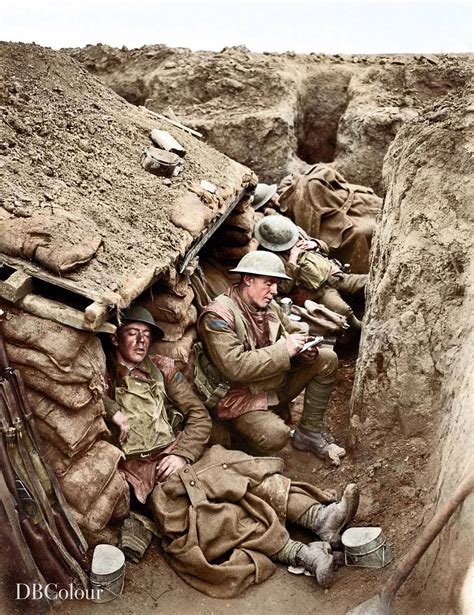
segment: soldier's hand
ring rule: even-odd
[[[159,482],[163,482],[170,476],[177,471],[178,471],[188,463],[185,458],[178,455],[170,454],[165,457],[157,464],[156,471],[156,477]]]
[[[286,340],[286,345],[289,356],[292,357],[296,356],[300,352],[306,341],[308,337],[304,334],[298,333],[294,333],[289,335],[289,336]]]
[[[118,410],[113,416],[111,420],[119,429],[119,442],[122,446],[128,439],[130,429],[128,420],[125,414]]]
[[[318,347],[317,346],[313,346],[304,352],[299,355],[304,362],[310,363],[314,361],[319,353]]]

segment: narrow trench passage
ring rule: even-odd
[[[297,143],[296,155],[307,164],[315,164],[321,162],[330,162],[334,160],[336,149],[339,120],[346,110],[349,100],[348,91],[349,77],[344,75],[330,78],[323,75],[319,75],[310,78],[306,81],[298,97],[297,110],[294,127]]]

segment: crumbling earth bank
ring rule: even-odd
[[[262,181],[277,181],[288,173],[318,162],[331,162],[351,182],[370,186],[380,195],[383,190],[381,174],[383,158],[392,140],[402,125],[435,99],[466,83],[470,75],[469,56],[440,55],[436,56],[341,56],[252,53],[244,47],[226,48],[219,53],[173,49],[158,44],[131,50],[96,45],[68,51],[89,70],[130,102],[161,112],[170,107],[182,121],[204,133],[208,142],[224,153],[253,169]]]
[[[134,298],[139,281],[165,270],[182,255],[207,223],[232,200],[232,192],[239,192],[246,169],[187,133],[129,104],[101,83],[68,55],[33,45],[1,43],[0,48],[1,70],[5,85],[0,94],[2,125],[0,139],[2,176],[0,218],[30,218],[33,214],[50,215],[65,212],[93,221],[102,242],[94,257],[85,265],[69,273],[67,277],[82,288],[86,296],[96,299],[108,294],[111,303],[126,303]],[[188,150],[183,172],[172,180],[147,173],[141,166],[141,157],[145,146],[151,145],[149,133],[155,127],[169,131]],[[206,208],[195,192],[202,179],[215,184],[222,199]],[[187,218],[193,218],[194,226],[186,228],[180,225]]]
[[[474,261],[472,196],[474,164],[472,158],[472,97],[466,92],[460,97],[448,97],[402,129],[389,150],[384,169],[387,193],[379,228],[376,233],[365,323],[352,399],[352,426],[362,448],[367,439],[376,436],[389,447],[391,442],[418,442],[418,460],[429,451],[429,462],[424,478],[432,496],[423,518],[424,525],[436,507],[446,500],[465,473],[474,470],[472,455],[474,440],[472,409],[474,386],[472,378]],[[424,588],[423,597],[436,606],[436,612],[448,612],[451,600],[459,605],[459,592],[473,555],[473,521],[474,503],[471,495],[443,533],[437,548],[433,548],[411,586],[415,594]]]

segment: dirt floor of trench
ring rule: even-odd
[[[213,599],[191,588],[174,573],[162,556],[158,542],[154,539],[144,559],[139,565],[127,564],[125,584],[122,597],[107,604],[95,604],[84,600],[64,603],[60,611],[68,615],[78,615],[84,613],[126,615],[140,613],[145,614],[158,612],[185,615],[204,614],[219,615],[231,612],[239,615],[271,613],[275,615],[302,615],[311,611],[339,615],[377,593],[403,554],[415,539],[422,520],[418,514],[423,500],[422,467],[410,462],[411,450],[393,440],[382,443],[368,439],[366,443],[361,442],[355,452],[350,453],[339,469],[326,466],[311,453],[298,451],[288,445],[282,454],[285,461],[285,473],[294,478],[337,489],[339,493],[347,482],[355,481],[361,486],[362,497],[356,524],[381,526],[396,555],[395,560],[384,569],[375,570],[343,567],[338,570],[334,584],[329,590],[319,588],[312,577],[291,575],[284,566],[279,566],[275,574],[263,584],[251,587],[238,597],[231,599]],[[348,431],[349,405],[356,360],[356,350],[343,350],[339,350],[340,364],[337,386],[329,410],[329,428],[341,441],[345,441]],[[395,602],[395,613],[406,615],[434,614],[432,609],[423,610],[422,597],[415,595],[413,587],[405,585],[401,589]],[[309,542],[312,534],[298,528],[291,528],[292,537]],[[293,415],[296,421],[303,402],[300,397],[295,403]],[[407,461],[406,465],[391,461],[401,458]]]

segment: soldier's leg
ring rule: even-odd
[[[233,431],[237,433],[246,445],[247,451],[255,455],[265,455],[274,453],[281,450],[287,444],[289,437],[290,429],[281,418],[270,410],[266,411],[251,411],[229,421]]]
[[[361,274],[343,273],[342,275],[338,276],[337,283],[332,285],[337,289],[351,295],[355,295],[364,292],[368,279],[368,274]]]
[[[308,450],[325,459],[329,459],[334,465],[340,465],[340,458],[344,456],[346,451],[336,444],[331,434],[324,430],[324,417],[335,383],[338,365],[337,355],[331,349],[321,348],[314,362],[302,365],[289,373],[285,385],[278,392],[280,402],[289,401],[298,395],[304,389],[305,389],[303,411],[299,424],[296,428],[293,439],[293,446],[301,450]]]
[[[333,547],[340,543],[340,534],[355,515],[359,504],[359,489],[357,485],[352,483],[347,485],[340,500],[326,504],[318,501],[317,497],[311,497],[311,492],[306,489],[304,483],[291,484],[287,507],[287,520],[312,530],[320,539],[329,542]],[[326,498],[322,501],[328,502]],[[308,486],[310,490],[313,488]]]
[[[316,359],[310,363],[302,363],[289,372],[284,384],[277,392],[278,397],[280,404],[289,402],[296,398],[307,386],[310,382],[314,380],[322,386],[328,387],[329,391],[328,399],[334,386],[338,365],[338,359],[335,352],[327,348],[320,348]]]
[[[359,329],[361,328],[361,324],[355,315],[350,305],[343,299],[338,290],[327,282],[323,286],[320,290],[318,300],[322,304],[329,309],[346,317],[348,324],[352,327]]]

